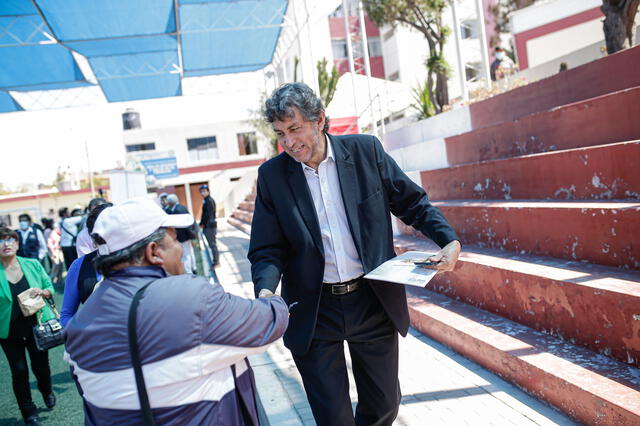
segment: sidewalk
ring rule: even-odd
[[[570,425],[575,423],[566,416],[439,343],[424,336],[414,329],[410,329],[408,337],[400,339],[400,361],[399,378],[403,396],[399,414],[393,425]],[[260,399],[269,423],[273,425],[314,425],[313,417],[305,396],[301,380],[289,352],[280,341],[270,346],[266,353],[249,358],[255,373]],[[221,265],[217,270],[220,281],[229,292],[253,298],[253,287],[251,282],[250,265],[246,257],[249,241],[247,235],[219,220],[218,237]],[[351,394],[354,407],[357,399],[353,378],[350,373]]]

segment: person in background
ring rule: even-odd
[[[159,197],[160,203],[163,210],[168,213],[168,208],[169,208],[167,200],[168,193],[164,192],[159,195]]]
[[[506,76],[513,74],[517,69],[517,65],[513,61],[506,53],[502,47],[499,46],[495,48],[495,58],[490,67],[490,75],[492,81],[496,81],[501,79]]]
[[[47,242],[47,246],[51,260],[52,266],[51,270],[49,274],[53,284],[57,284],[62,282],[64,259],[60,245],[60,228],[51,218],[52,227],[51,232],[48,233]]]
[[[96,250],[93,242],[88,232],[87,231],[86,222],[91,211],[100,205],[106,204],[108,202],[102,198],[93,198],[89,203],[87,209],[87,215],[85,219],[82,224],[82,228],[78,234],[76,241],[76,251],[78,257],[88,254]]]
[[[83,219],[81,215],[76,215],[70,216],[67,207],[64,207],[59,210],[59,215],[61,219],[59,226],[60,228],[60,243],[59,243],[63,253],[65,266],[67,271],[73,261],[77,258],[76,245],[76,241],[78,233],[78,226]],[[76,212],[80,209],[74,209],[73,212]]]
[[[211,197],[208,185],[204,184],[199,187],[200,194],[203,198],[203,202],[202,213],[200,222],[200,226],[202,229],[212,253],[212,261],[214,266],[219,265],[219,254],[216,242],[217,223],[216,220],[216,204],[213,198]]]
[[[101,279],[101,275],[96,272],[94,265],[94,261],[97,255],[94,244],[94,251],[79,257],[72,264],[68,271],[65,282],[65,289],[60,316],[60,322],[64,328],[77,311],[80,304],[84,304],[93,291],[95,286]],[[85,229],[87,230],[87,235],[90,235],[93,230],[94,225],[100,213],[114,204],[105,201],[105,203],[94,205],[87,218]]]
[[[19,228],[17,232],[19,236],[19,248],[17,254],[18,256],[37,259],[42,263],[47,253],[47,246],[42,231],[36,227],[35,227],[29,214],[24,213],[19,216]]]
[[[561,62],[559,66],[559,71],[557,72],[563,72],[568,70],[568,64],[565,62]]]
[[[143,423],[128,339],[128,316],[134,295],[140,289],[148,285],[137,309],[136,334],[151,412],[155,424],[196,425],[258,425],[255,383],[251,368],[245,357],[265,351],[267,345],[281,337],[288,325],[288,308],[279,296],[251,300],[226,293],[220,285],[213,285],[203,276],[185,275],[181,258],[182,245],[176,240],[176,230],[193,226],[194,220],[190,214],[167,215],[154,201],[142,198],[128,201],[106,209],[97,217],[92,234],[98,250],[95,266],[105,279],[65,328],[65,359],[71,366],[74,378],[83,397],[86,425],[138,425]]]
[[[38,388],[42,395],[46,406],[50,409],[56,405],[56,397],[52,389],[51,375],[48,356],[48,351],[39,351],[35,343],[32,327],[37,324],[36,314],[25,318],[20,309],[17,298],[18,294],[31,288],[33,297],[41,296],[45,298],[51,298],[54,292],[50,279],[38,260],[17,256],[19,234],[4,226],[0,231],[0,344],[7,358],[11,372],[13,391],[26,425],[40,425],[36,406],[32,400],[26,354],[28,351],[32,370],[36,378]],[[55,318],[53,311],[46,304],[42,311],[42,322]]]
[[[196,268],[195,258],[192,244],[191,243],[191,239],[195,237],[190,229],[183,228],[181,229],[177,229],[177,240],[181,243],[183,248],[182,257],[182,261],[184,265],[185,272],[190,274],[195,272]],[[189,214],[188,210],[178,202],[178,197],[174,194],[169,194],[167,197],[167,207],[166,212],[169,214]]]

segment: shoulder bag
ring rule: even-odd
[[[128,318],[128,337],[130,354],[135,376],[137,390],[144,426],[154,426],[155,424],[151,410],[149,399],[145,383],[137,338],[136,324],[137,314],[137,309],[141,299],[147,287],[155,281],[155,279],[139,289],[134,296],[130,306]]]
[[[33,331],[35,343],[38,350],[45,351],[49,349],[64,344],[63,332],[63,328],[59,322],[60,316],[52,299],[45,299],[55,314],[56,318],[47,321],[42,323],[41,319],[42,315],[42,310],[39,311],[38,317],[38,325],[33,326]]]

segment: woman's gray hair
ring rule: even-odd
[[[166,234],[166,228],[159,228],[151,234],[143,239],[127,247],[110,254],[97,256],[94,262],[95,269],[101,274],[108,277],[112,272],[114,267],[124,262],[135,264],[140,263],[143,259],[145,250],[147,245],[153,242],[157,243],[163,240]],[[100,236],[92,233],[92,237],[98,245]]]
[[[291,107],[296,107],[300,112],[306,121],[310,121],[317,122],[324,109],[321,99],[315,94],[311,88],[304,83],[298,82],[284,84],[276,89],[266,101],[262,112],[264,117],[267,122],[272,123],[276,120],[282,120],[285,118],[291,118],[295,115]],[[329,126],[329,118],[325,116],[325,122],[323,132],[327,133]]]

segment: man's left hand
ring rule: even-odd
[[[434,255],[429,257],[428,260],[435,264],[432,266],[426,266],[427,268],[440,270],[445,271],[452,271],[454,268],[460,254],[461,250],[461,245],[459,241],[455,240],[448,244],[439,251]]]

